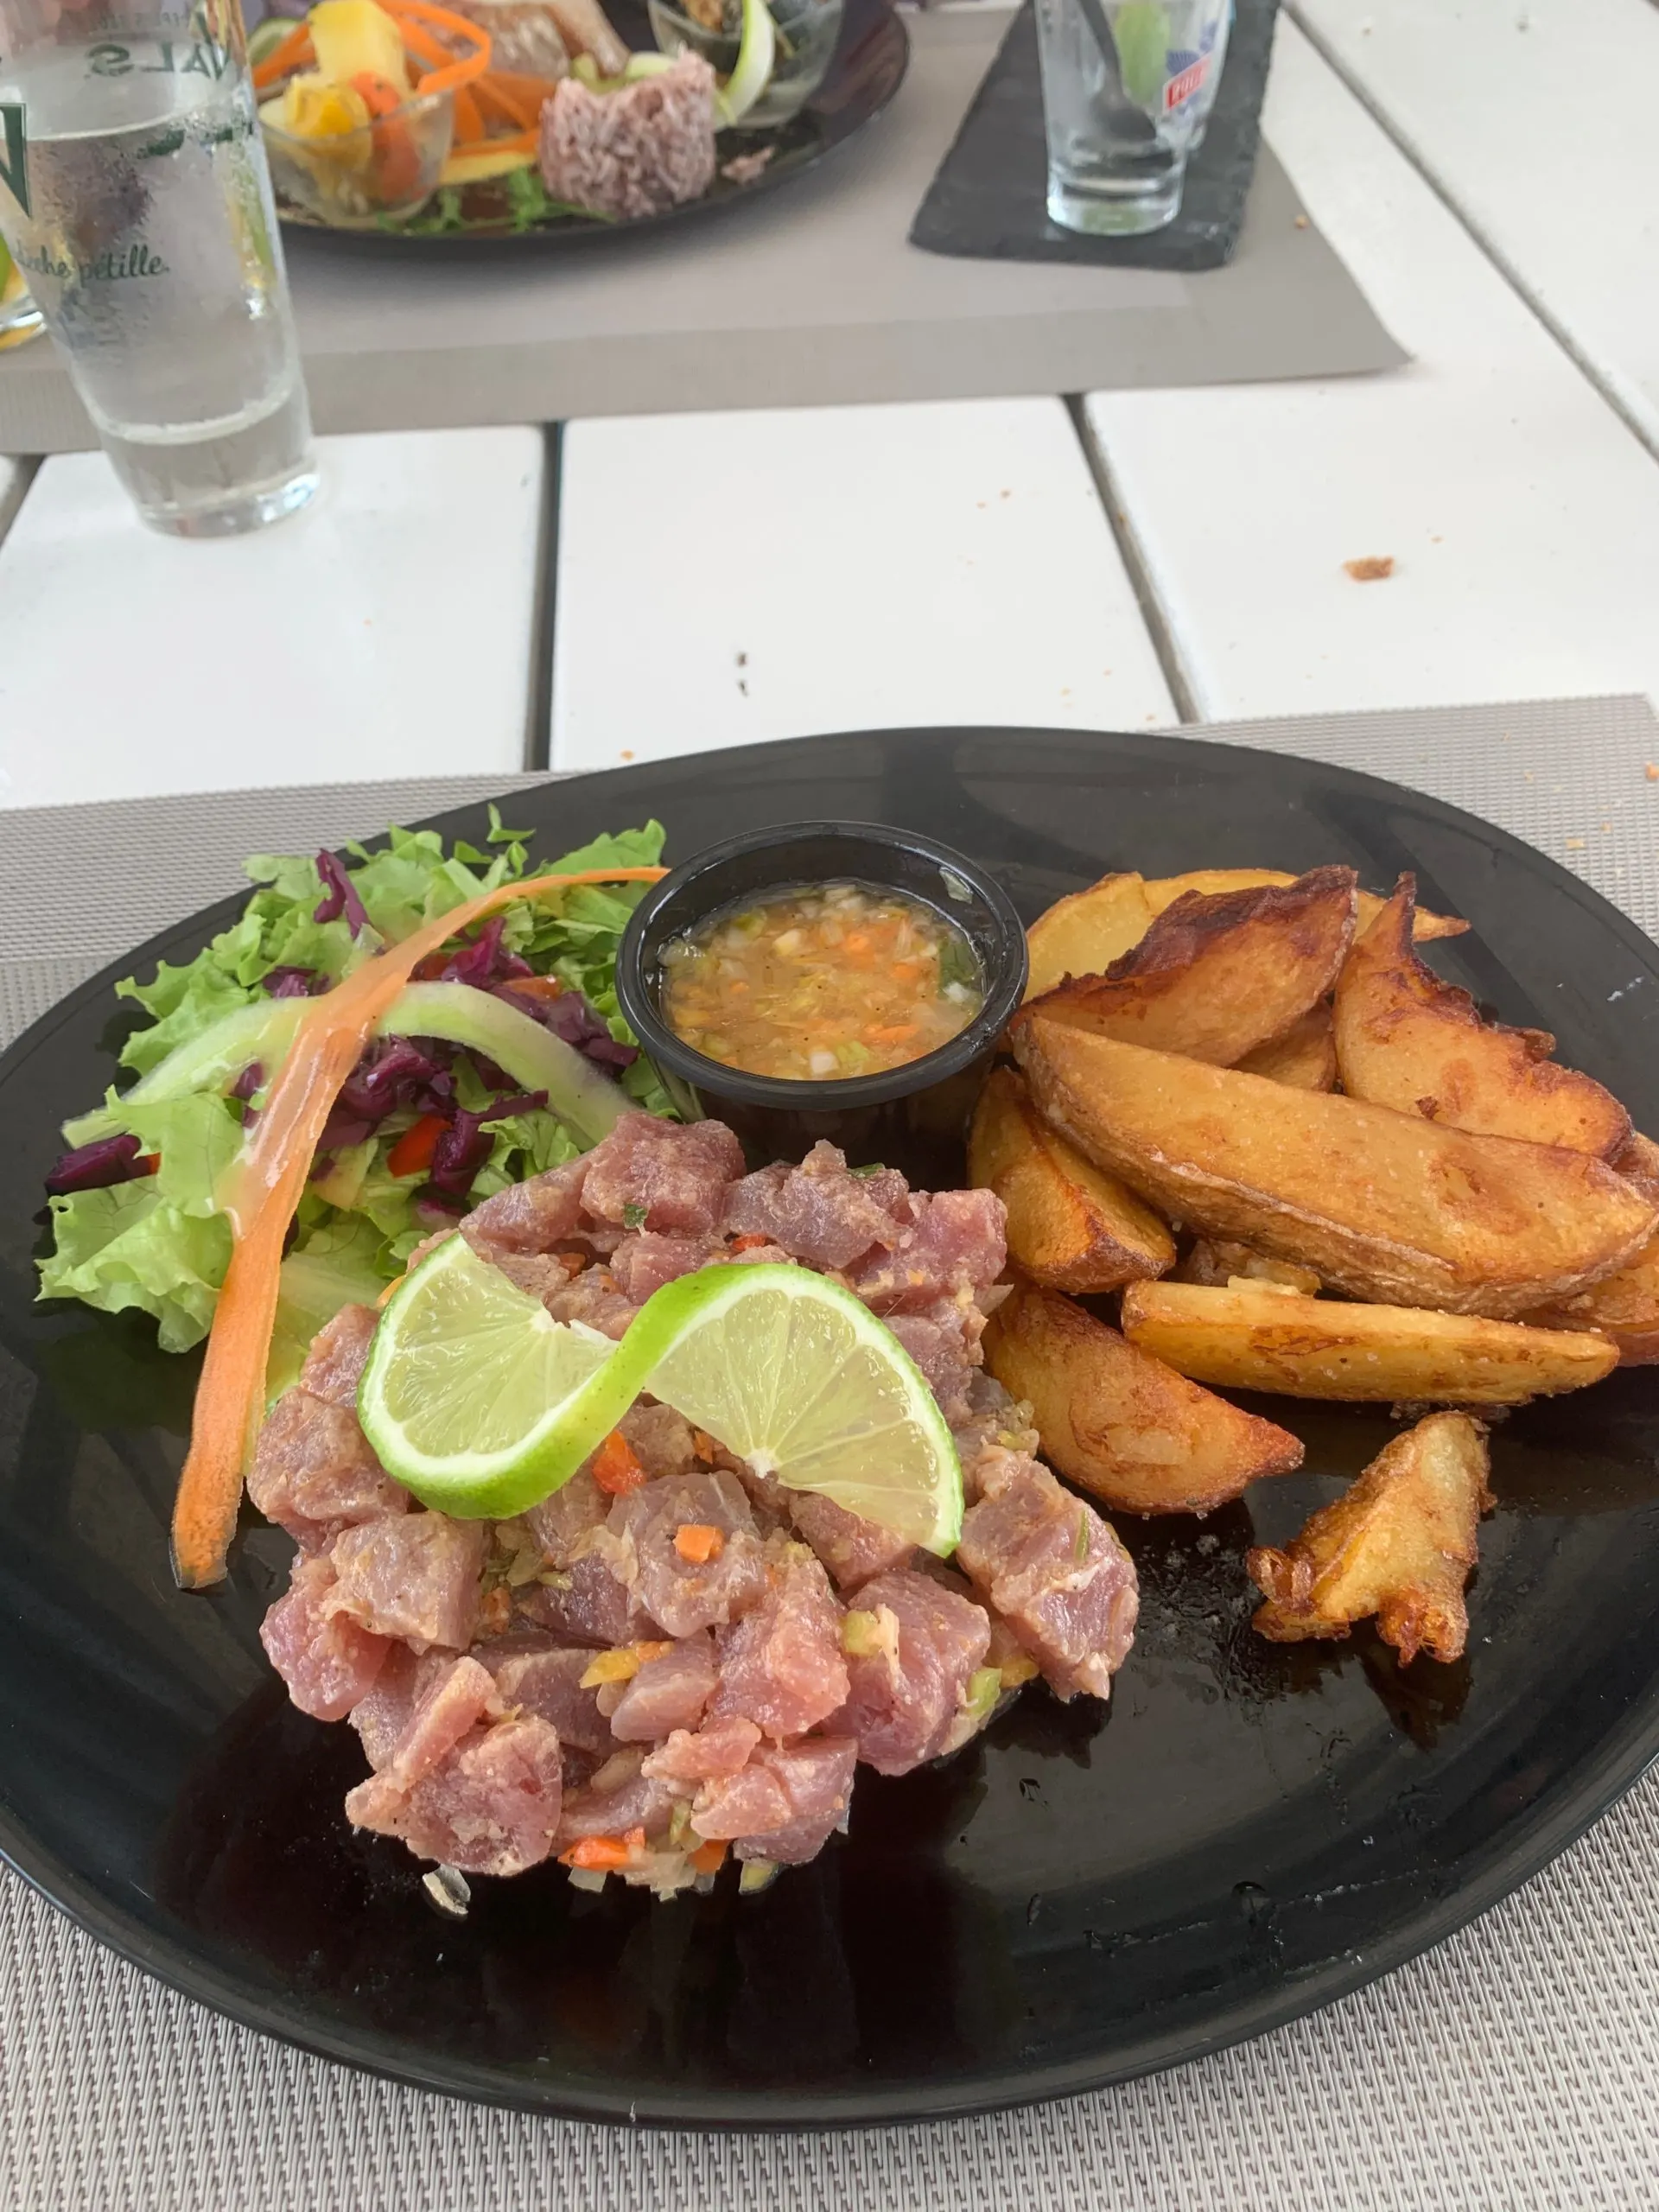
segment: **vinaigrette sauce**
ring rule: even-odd
[[[664,948],[662,1010],[668,1025],[686,1044],[725,1065],[761,1076],[802,1080],[844,1078],[884,1072],[918,1059],[951,1040],[973,1020],[983,1001],[985,982],[966,934],[923,901],[851,881],[772,892],[721,913]]]

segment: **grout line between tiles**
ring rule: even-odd
[[[545,771],[550,761],[553,675],[557,613],[556,600],[563,424],[556,423],[543,425],[543,452],[541,505],[536,552],[537,569],[532,607],[526,726],[523,764],[527,772]]]
[[[1111,473],[1105,450],[1088,422],[1082,395],[1066,395],[1063,401],[1100,499],[1106,524],[1116,540],[1143,621],[1181,723],[1198,723],[1211,719],[1199,710],[1176,639],[1156,592],[1147,562]]]

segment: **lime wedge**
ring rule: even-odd
[[[1167,57],[1172,35],[1167,10],[1160,0],[1128,0],[1117,10],[1113,27],[1122,87],[1128,98],[1144,108],[1154,109],[1160,100],[1168,71]]]
[[[385,1469],[427,1506],[461,1517],[505,1517],[520,1512],[562,1484],[612,1429],[638,1393],[639,1382],[620,1366],[616,1345],[594,1331],[555,1322],[537,1299],[522,1291],[456,1235],[447,1239],[411,1274],[391,1300],[378,1325],[359,1390],[358,1414],[369,1441]]]
[[[890,1330],[849,1292],[802,1267],[734,1264],[712,1267],[669,1283],[652,1296],[628,1331],[621,1357],[629,1363],[649,1361],[642,1385],[749,1464],[790,1487],[816,1491],[938,1554],[948,1554],[958,1541],[963,1511],[962,1477],[953,1438],[923,1376]]]

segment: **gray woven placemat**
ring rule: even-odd
[[[70,1926],[13,1876],[0,1877],[0,2209],[24,2212],[1552,2212],[1659,2202],[1659,1778],[1649,1777],[1554,1866],[1480,1922],[1380,1983],[1289,2027],[1174,2073],[1093,2096],[949,2126],[788,2138],[640,2134],[488,2111],[361,2077],[232,2025],[149,1980]],[[313,847],[502,788],[474,779],[0,814],[1,1017],[7,1033],[146,933],[237,885],[236,861],[247,850]],[[1364,767],[1471,807],[1562,859],[1652,931],[1659,923],[1659,725],[1641,699],[1616,699],[1224,726],[1200,733]],[[67,888],[93,881],[110,887],[97,914],[77,911]]]

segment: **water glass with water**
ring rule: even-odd
[[[178,535],[208,536],[249,529],[288,513],[309,498],[317,482],[307,401],[237,0],[0,0],[0,227],[106,450],[146,523]]]
[[[1172,221],[1179,210],[1187,160],[1204,134],[1219,81],[1231,15],[1230,0],[1035,0],[1048,153],[1047,213],[1056,224],[1083,232],[1123,236],[1156,229]]]

